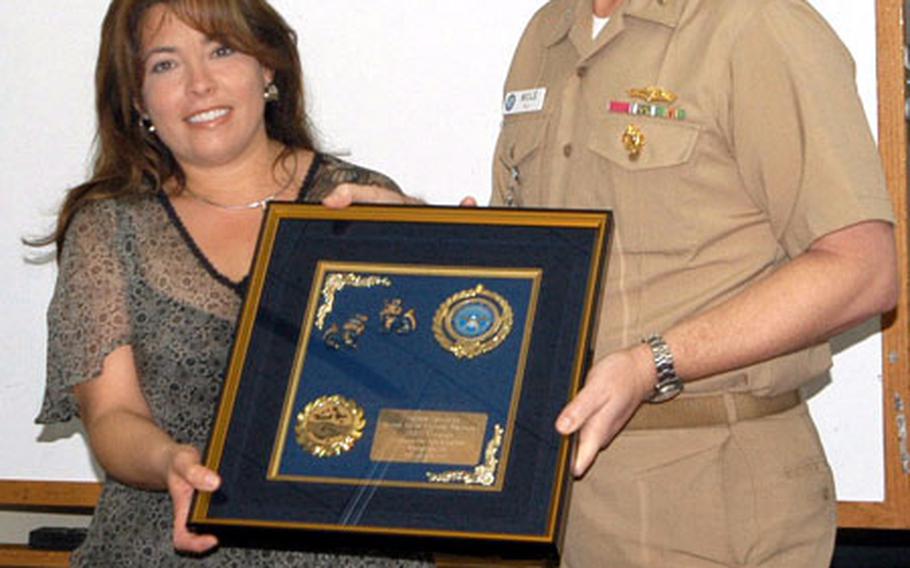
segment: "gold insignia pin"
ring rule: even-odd
[[[659,102],[672,103],[678,98],[676,94],[669,90],[661,87],[652,86],[641,88],[634,88],[627,91],[630,97],[642,100],[649,103]]]
[[[639,127],[633,124],[629,124],[622,135],[622,142],[629,155],[629,160],[634,160],[638,158],[646,143],[646,139],[644,134]]]

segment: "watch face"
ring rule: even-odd
[[[653,394],[647,401],[651,403],[659,403],[671,400],[683,391],[683,382],[677,378],[676,379],[663,382],[656,386]]]

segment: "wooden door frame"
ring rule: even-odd
[[[888,186],[894,204],[897,221],[895,229],[900,270],[900,297],[897,308],[883,318],[883,429],[885,452],[885,499],[882,503],[840,502],[838,510],[840,526],[854,528],[910,528],[910,457],[907,444],[907,414],[910,409],[910,324],[907,317],[910,306],[910,289],[908,233],[907,158],[907,124],[905,114],[906,90],[904,60],[903,0],[876,0],[878,111],[879,145]]]

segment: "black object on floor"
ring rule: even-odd
[[[32,549],[62,551],[71,551],[80,545],[85,538],[88,530],[84,528],[54,527],[40,527],[29,532],[28,546]]]
[[[837,534],[836,545],[831,568],[910,568],[910,531],[899,530],[840,529]]]

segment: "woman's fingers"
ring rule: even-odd
[[[180,446],[173,454],[168,476],[168,489],[172,499],[174,516],[173,543],[176,549],[184,552],[203,553],[218,545],[217,537],[211,535],[201,535],[190,532],[187,526],[190,506],[194,490],[211,492],[217,489],[221,481],[219,475],[200,464],[199,451],[190,446]]]
[[[190,532],[186,525],[192,496],[192,489],[187,486],[179,490],[171,492],[174,514],[173,541],[175,549],[185,552],[203,553],[217,546],[218,542],[216,536],[206,534],[200,535]]]

